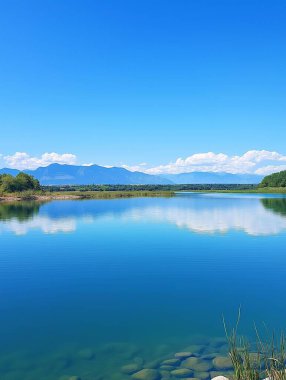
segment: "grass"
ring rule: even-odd
[[[286,195],[286,188],[284,187],[274,188],[276,187],[257,187],[256,189],[235,191],[233,192],[251,193],[279,193],[277,194],[285,193]]]
[[[61,192],[47,192],[44,194],[54,197],[68,196],[75,197],[82,199],[108,199],[120,198],[143,197],[171,197],[174,193],[170,191],[78,191],[64,192],[60,191]]]
[[[227,338],[229,345],[229,355],[233,365],[233,376],[234,380],[256,380],[268,378],[271,380],[286,380],[286,371],[285,336],[282,332],[277,340],[273,333],[266,341],[261,338],[256,327],[255,326],[256,337],[256,341],[251,343],[244,337],[239,337],[237,333],[240,316],[240,310],[238,319],[235,327],[230,332],[227,330],[225,322],[224,323]]]
[[[209,189],[203,190],[205,189],[195,190],[191,190],[179,191],[182,192],[194,192],[213,193],[261,193],[265,193],[282,194],[286,194],[286,187],[281,187],[277,188],[271,187],[267,187],[263,188],[257,187],[258,188],[248,189]]]
[[[170,197],[174,195],[174,192],[170,191],[69,191],[52,192],[46,191],[30,191],[17,192],[13,193],[0,193],[0,200],[38,200],[61,199],[111,199],[120,198],[143,197]]]

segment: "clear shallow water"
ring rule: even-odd
[[[120,374],[120,367],[135,360],[150,361],[172,353],[194,343],[210,344],[218,337],[223,336],[222,313],[229,322],[234,322],[240,305],[242,309],[241,333],[252,335],[254,320],[259,326],[265,322],[269,329],[285,329],[286,303],[285,299],[286,283],[286,198],[275,195],[239,194],[197,194],[189,193],[170,198],[149,198],[84,201],[58,201],[42,204],[32,203],[0,204],[0,378],[6,380],[60,379],[64,375],[79,375],[84,380],[131,378]],[[96,357],[87,359],[90,350]]]

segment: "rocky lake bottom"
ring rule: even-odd
[[[4,380],[82,380],[141,380],[194,379],[207,380],[219,375],[232,376],[232,366],[228,354],[228,346],[225,338],[214,338],[208,341],[202,338],[197,340],[195,344],[185,346],[177,352],[171,344],[160,344],[149,350],[147,347],[143,348],[129,342],[109,342],[100,347],[79,347],[75,345],[66,345],[53,352],[42,354],[38,352],[14,352],[1,355],[0,360],[0,378]]]

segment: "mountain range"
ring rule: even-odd
[[[162,175],[162,177],[171,181],[176,184],[256,184],[260,183],[263,178],[264,177],[259,175],[253,174],[236,174],[221,172],[216,173],[212,172],[189,172],[191,173],[172,174],[166,175]]]
[[[86,166],[66,165],[56,164],[57,163],[44,167],[40,167],[34,170],[24,170],[25,173],[32,175],[40,181],[41,185],[77,185],[100,184],[171,184],[172,182],[168,179],[139,172],[132,172],[120,167],[114,167],[108,168],[96,165]],[[19,171],[15,169],[0,169],[0,174],[6,173],[16,175]]]
[[[138,184],[142,185],[147,184],[259,184],[264,176],[245,174],[218,173],[204,172],[196,172],[176,174],[156,175],[152,175],[140,172],[132,172],[120,167],[114,167],[108,168],[96,165],[87,166],[63,165],[54,163],[46,167],[40,167],[34,170],[24,170],[25,173],[32,175],[39,180],[42,185],[76,185],[99,184]],[[0,170],[0,174],[6,173],[13,175],[17,175],[20,171],[15,169],[4,168]]]

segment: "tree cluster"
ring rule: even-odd
[[[276,173],[274,173],[265,177],[260,184],[259,187],[286,187],[286,170]]]
[[[0,175],[0,191],[10,193],[17,192],[21,192],[29,190],[40,190],[40,185],[39,181],[32,176],[22,172],[15,176],[15,177],[9,174],[4,174]]]

